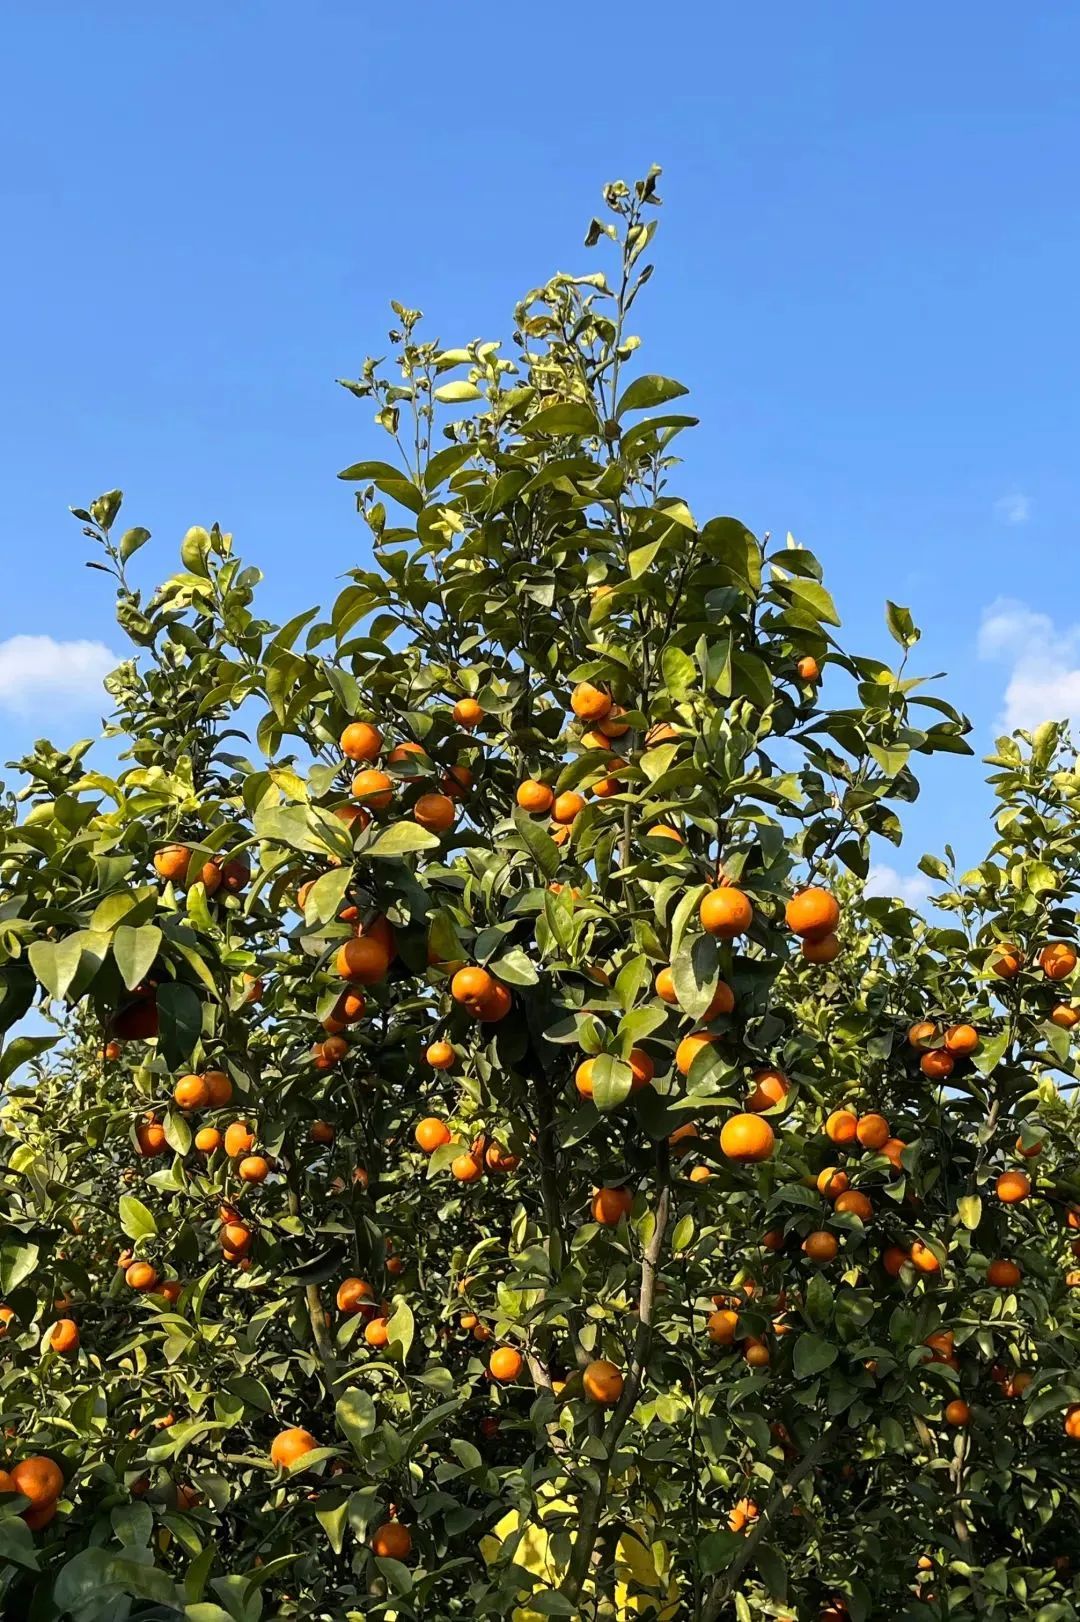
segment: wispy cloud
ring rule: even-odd
[[[58,641],[48,635],[16,635],[0,643],[0,707],[18,716],[30,716],[48,709],[70,711],[94,709],[101,707],[103,678],[120,662],[117,655],[101,642],[85,640]]]
[[[994,509],[996,515],[1002,522],[1012,525],[1019,525],[1029,521],[1031,514],[1031,498],[1017,490],[1002,496],[995,502]]]
[[[998,726],[1002,730],[1031,729],[1047,719],[1080,720],[1080,624],[1058,629],[1050,616],[1015,599],[999,599],[984,611],[978,639],[979,657],[1006,665],[1009,671]]]
[[[901,900],[915,909],[926,900],[930,892],[930,881],[920,873],[903,874],[888,864],[875,864],[870,867],[865,889],[869,896],[884,896]]]

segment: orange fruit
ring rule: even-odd
[[[474,1012],[490,997],[495,985],[494,977],[483,967],[471,966],[459,969],[454,975],[451,981],[451,997]]]
[[[183,1292],[184,1285],[182,1281],[174,1279],[160,1284],[158,1291],[169,1303],[176,1304]]]
[[[402,1561],[408,1558],[412,1548],[412,1539],[408,1529],[395,1519],[382,1524],[373,1533],[371,1539],[372,1553],[379,1558],[389,1558]]]
[[[125,1281],[130,1288],[138,1292],[152,1292],[158,1284],[158,1275],[156,1269],[149,1263],[145,1261],[135,1261],[127,1269],[125,1273]]]
[[[365,1326],[363,1333],[365,1342],[372,1347],[382,1347],[389,1343],[388,1319],[384,1316],[379,1316],[370,1319]]]
[[[1064,1419],[1064,1429],[1067,1436],[1075,1440],[1080,1440],[1080,1404],[1071,1404],[1066,1409]],[[17,1468],[13,1474],[17,1475]]]
[[[848,1175],[837,1167],[827,1167],[819,1173],[816,1182],[817,1190],[827,1199],[834,1200],[847,1190],[849,1183]]]
[[[383,942],[368,934],[348,940],[339,948],[334,961],[335,972],[344,979],[368,986],[385,977],[391,958]]]
[[[549,786],[534,779],[527,779],[518,786],[516,793],[516,804],[531,814],[543,814],[550,810],[554,801],[554,792]]]
[[[749,1524],[758,1519],[759,1511],[757,1504],[747,1498],[743,1498],[737,1502],[730,1512],[728,1518],[728,1527],[731,1532],[736,1533],[743,1532]]]
[[[970,1422],[971,1412],[969,1405],[961,1399],[954,1399],[947,1404],[944,1411],[944,1418],[948,1424],[958,1427],[966,1426]]]
[[[907,1035],[908,1044],[921,1052],[933,1046],[938,1041],[939,1033],[937,1025],[929,1020],[921,1020],[914,1023],[909,1027]]]
[[[209,859],[202,868],[199,876],[208,895],[214,895],[219,888],[224,888],[229,894],[237,894],[244,889],[250,879],[250,868],[246,859],[242,857],[226,860],[217,855]]]
[[[606,738],[613,739],[624,736],[630,729],[628,723],[622,719],[625,713],[624,708],[617,704],[612,704],[610,710],[598,723],[598,729]]]
[[[483,1166],[471,1152],[463,1152],[451,1162],[451,1173],[457,1181],[468,1184],[479,1180],[483,1174]]]
[[[729,1346],[735,1342],[738,1319],[738,1314],[733,1310],[725,1308],[713,1312],[708,1319],[706,1328],[709,1339],[715,1344]]]
[[[1002,944],[995,948],[989,962],[990,971],[999,978],[1008,979],[1014,978],[1020,971],[1023,965],[1023,953],[1012,944]]]
[[[629,1215],[632,1205],[632,1194],[627,1188],[606,1186],[596,1190],[593,1197],[591,1210],[594,1221],[603,1226],[617,1226],[622,1218]]]
[[[1056,942],[1044,947],[1039,955],[1039,964],[1047,978],[1056,981],[1066,978],[1072,973],[1076,966],[1077,956],[1075,949],[1070,943]]]
[[[587,1058],[579,1064],[575,1072],[575,1086],[580,1096],[587,1098],[592,1098],[594,1094],[593,1074],[594,1064],[594,1058]]]
[[[706,932],[720,939],[729,940],[746,933],[753,921],[753,910],[749,900],[744,893],[731,886],[724,886],[711,891],[702,899],[699,909],[699,919]]]
[[[671,841],[680,846],[685,844],[684,838],[678,829],[666,824],[658,823],[645,830],[645,837],[652,839],[660,838]]]
[[[355,762],[369,762],[378,758],[383,744],[382,734],[368,722],[353,722],[346,726],[340,737],[340,748],[348,760]]]
[[[723,981],[718,981],[715,993],[713,997],[701,1018],[702,1023],[707,1024],[721,1015],[726,1016],[733,1012],[735,1005],[735,1000],[732,988]]]
[[[1027,1175],[1018,1171],[1006,1171],[997,1178],[995,1186],[997,1197],[1004,1203],[1009,1204],[1024,1201],[1031,1193],[1031,1182]]]
[[[230,1102],[233,1094],[233,1086],[228,1074],[220,1070],[209,1070],[202,1073],[202,1079],[206,1086],[208,1093],[210,1106],[216,1108],[222,1107]]]
[[[743,1353],[745,1360],[750,1367],[758,1368],[768,1366],[771,1361],[771,1354],[765,1341],[750,1336],[744,1344],[744,1349]],[[789,1332],[788,1327],[782,1324],[781,1320],[776,1320],[774,1326],[779,1334]]]
[[[555,798],[551,812],[554,822],[561,825],[570,825],[584,809],[586,802],[582,795],[574,791],[566,791]]]
[[[370,822],[370,816],[363,806],[352,804],[343,804],[332,809],[332,815],[346,825],[355,840],[355,831],[364,831]]]
[[[252,1232],[242,1221],[228,1221],[221,1226],[218,1237],[220,1246],[227,1254],[238,1257],[246,1255],[252,1241]]]
[[[453,799],[461,799],[473,786],[473,775],[470,769],[462,764],[454,764],[443,774],[440,785],[442,792]]]
[[[106,1061],[115,1062],[121,1057],[122,1051],[122,1044],[117,1041],[113,1040],[106,1043],[103,1050],[103,1056]]]
[[[836,1200],[834,1206],[835,1212],[839,1214],[853,1214],[865,1223],[871,1221],[873,1214],[873,1208],[871,1202],[865,1194],[857,1190],[844,1190]]]
[[[59,1355],[72,1355],[78,1349],[80,1342],[79,1330],[74,1320],[68,1317],[60,1317],[53,1325],[44,1339],[47,1349]]]
[[[1045,1146],[1043,1140],[1039,1140],[1026,1147],[1022,1136],[1018,1136],[1015,1142],[1015,1150],[1022,1158],[1032,1158],[1040,1154]]]
[[[263,1182],[269,1174],[271,1169],[269,1161],[263,1156],[255,1155],[245,1157],[240,1161],[237,1169],[239,1178],[245,1182],[257,1184]]]
[[[590,722],[598,722],[604,720],[611,712],[613,705],[611,697],[589,681],[582,681],[575,687],[571,696],[571,709],[579,719]]]
[[[677,1005],[678,999],[670,966],[664,966],[657,972],[654,982],[654,991],[664,1002],[671,1006]]]
[[[209,1090],[203,1077],[198,1075],[187,1075],[179,1080],[173,1090],[173,1099],[179,1109],[186,1110],[201,1109],[209,1103]]]
[[[681,1039],[675,1051],[675,1065],[681,1075],[687,1076],[694,1061],[700,1053],[714,1045],[718,1038],[708,1033],[696,1031]]]
[[[796,671],[802,681],[808,683],[816,682],[819,678],[821,672],[817,661],[813,656],[805,655],[796,660]]]
[[[898,1246],[894,1245],[886,1248],[882,1255],[882,1262],[888,1276],[894,1278],[898,1276],[902,1268],[909,1260],[909,1254]]]
[[[971,1024],[960,1024],[947,1028],[944,1038],[945,1047],[949,1053],[957,1057],[969,1056],[977,1050],[980,1039],[977,1030]]]
[[[345,1057],[349,1051],[349,1043],[339,1034],[331,1034],[319,1047],[322,1054],[333,1063]]]
[[[870,1113],[857,1119],[856,1136],[859,1142],[864,1148],[876,1151],[882,1149],[885,1143],[889,1140],[890,1134],[888,1123],[884,1117],[877,1113]]]
[[[940,1260],[931,1248],[917,1239],[912,1244],[909,1257],[911,1263],[917,1271],[926,1274],[933,1274],[939,1272],[941,1268]]]
[[[834,933],[840,918],[840,908],[834,896],[823,889],[811,887],[798,893],[789,900],[785,909],[785,920],[789,929],[795,934],[806,940],[819,941]]]
[[[830,1113],[825,1123],[825,1134],[834,1144],[848,1144],[856,1140],[858,1119],[854,1111],[844,1108]]]
[[[454,704],[452,714],[454,721],[460,726],[467,730],[472,730],[476,728],[484,716],[484,711],[478,702],[472,697],[465,697]]]
[[[605,1359],[598,1359],[590,1362],[583,1371],[582,1380],[584,1391],[587,1397],[601,1406],[610,1407],[617,1404],[622,1393],[624,1382],[623,1375],[615,1365]]]
[[[632,1073],[631,1092],[637,1092],[650,1083],[655,1073],[655,1069],[652,1059],[642,1048],[633,1048],[628,1056],[628,1062]]]
[[[779,1229],[772,1229],[765,1232],[761,1238],[761,1244],[764,1249],[773,1252],[779,1252],[784,1246],[784,1232]]]
[[[422,765],[431,765],[426,749],[420,743],[410,740],[405,740],[394,747],[387,756],[386,764],[392,766],[401,766],[407,763]]]
[[[1022,1279],[1022,1270],[1017,1264],[1010,1260],[1004,1259],[998,1259],[991,1262],[986,1271],[986,1282],[994,1286],[1004,1288],[1011,1288],[1019,1284]]]
[[[270,1456],[273,1463],[287,1470],[291,1470],[299,1460],[318,1447],[318,1443],[310,1431],[297,1427],[284,1430],[275,1437],[270,1449]]]
[[[54,1461],[43,1455],[33,1455],[15,1464],[9,1474],[15,1490],[27,1497],[31,1509],[40,1509],[54,1504],[64,1489],[64,1477],[59,1467]]]
[[[144,1157],[153,1157],[168,1151],[168,1146],[163,1126],[155,1120],[138,1124],[136,1128],[136,1136],[139,1154]]]
[[[221,1133],[216,1128],[206,1127],[201,1129],[196,1133],[194,1141],[197,1150],[208,1155],[213,1153],[221,1147],[223,1142]]]
[[[450,1043],[444,1040],[439,1040],[429,1044],[425,1054],[426,1061],[432,1069],[443,1070],[452,1068],[456,1057],[454,1048]]]
[[[883,1146],[880,1152],[887,1158],[895,1170],[903,1170],[902,1155],[907,1146],[905,1142],[897,1138],[889,1138]]]
[[[456,816],[454,802],[449,796],[439,793],[425,793],[418,798],[413,808],[413,816],[416,822],[431,833],[443,833],[453,826]]]
[[[754,1072],[752,1078],[755,1084],[754,1089],[746,1101],[746,1108],[753,1112],[762,1112],[781,1104],[790,1090],[790,1082],[779,1070],[764,1068]]]
[[[496,1141],[492,1141],[488,1146],[484,1155],[484,1162],[488,1170],[498,1175],[509,1174],[520,1164],[520,1157],[512,1153],[503,1145]]]
[[[835,960],[841,950],[841,944],[837,935],[830,933],[818,939],[807,939],[802,941],[801,952],[804,959],[814,964],[828,964]]]
[[[153,864],[158,876],[166,881],[181,885],[185,883],[192,854],[190,849],[182,844],[171,844],[158,849],[153,858]]]
[[[417,1124],[414,1134],[416,1143],[421,1150],[428,1154],[451,1141],[451,1134],[444,1121],[435,1117],[426,1117]]]
[[[824,1230],[816,1230],[808,1235],[802,1244],[802,1250],[812,1262],[822,1264],[832,1261],[838,1253],[838,1241],[832,1234]]]
[[[1049,1016],[1052,1023],[1066,1030],[1072,1029],[1080,1019],[1080,1010],[1066,1004],[1059,1004],[1054,1007]]]
[[[334,1006],[333,1017],[345,1025],[355,1022],[361,1018],[366,1008],[366,1000],[361,992],[351,987],[342,992]],[[374,937],[364,937],[370,939]]]
[[[250,1152],[254,1145],[254,1137],[247,1123],[242,1121],[238,1121],[231,1124],[226,1130],[224,1137],[224,1145],[226,1154],[232,1159],[238,1159]]]
[[[524,1365],[522,1355],[513,1347],[501,1347],[493,1351],[489,1359],[488,1369],[492,1379],[500,1383],[510,1383],[517,1380],[521,1374]]]
[[[372,809],[385,809],[391,804],[393,796],[393,781],[385,772],[378,769],[368,768],[354,775],[349,792],[355,800]]]
[[[729,1118],[722,1127],[719,1142],[722,1153],[737,1163],[756,1163],[767,1159],[772,1155],[775,1144],[775,1137],[772,1127],[757,1114],[741,1113]]]
[[[15,1317],[14,1309],[4,1302],[0,1306],[0,1338],[7,1335],[10,1324],[14,1321]]]
[[[952,1053],[944,1049],[934,1049],[923,1054],[920,1060],[920,1071],[930,1079],[945,1079],[951,1074],[954,1067],[954,1059]]]
[[[507,987],[500,982],[494,981],[489,994],[477,1005],[473,1011],[479,1020],[486,1023],[499,1022],[509,1011],[512,1004],[511,994]]]
[[[312,1142],[326,1146],[332,1144],[336,1135],[335,1127],[327,1121],[319,1119],[313,1122],[309,1131],[309,1137]]]

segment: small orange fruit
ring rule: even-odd
[[[934,1274],[941,1271],[941,1262],[933,1250],[921,1241],[917,1240],[912,1244],[909,1256],[909,1260],[916,1270],[924,1274]]]
[[[939,1031],[937,1025],[928,1019],[914,1022],[909,1028],[907,1035],[908,1044],[922,1053],[933,1046],[939,1037]]]
[[[173,1098],[178,1108],[189,1111],[204,1108],[209,1102],[209,1090],[203,1077],[198,1075],[187,1075],[177,1082],[173,1091]]]
[[[613,705],[611,696],[589,681],[582,681],[575,687],[571,696],[571,709],[579,719],[589,722],[601,722],[611,713]]]
[[[1058,981],[1068,977],[1076,967],[1077,953],[1070,943],[1056,942],[1045,946],[1039,954],[1039,963],[1046,977],[1054,981]]]
[[[995,948],[989,962],[990,971],[999,978],[1010,979],[1018,975],[1023,965],[1023,953],[1012,944],[1002,944]]]
[[[996,1287],[1011,1288],[1019,1284],[1022,1279],[1022,1270],[1015,1262],[1005,1259],[998,1259],[991,1262],[986,1271],[986,1282]]]
[[[202,1073],[202,1079],[206,1086],[208,1093],[210,1106],[216,1108],[224,1107],[232,1100],[233,1088],[231,1080],[227,1073],[221,1070],[209,1070]]]
[[[552,818],[558,825],[571,825],[585,808],[585,801],[582,795],[574,791],[566,791],[555,798],[552,808]]]
[[[957,1057],[967,1057],[978,1049],[980,1038],[977,1030],[971,1024],[960,1024],[947,1028],[944,1038],[945,1046],[949,1053]]]
[[[74,1320],[68,1317],[60,1317],[52,1326],[45,1338],[47,1349],[59,1355],[68,1356],[77,1351],[80,1341],[79,1329]]]
[[[353,799],[372,809],[385,809],[391,804],[393,796],[393,781],[386,773],[378,769],[368,768],[358,773],[353,777],[350,790]]]
[[[1059,1004],[1054,1007],[1049,1016],[1052,1023],[1063,1029],[1070,1030],[1080,1021],[1080,1010],[1066,1004]]]
[[[968,1404],[961,1399],[954,1399],[946,1405],[944,1412],[945,1421],[952,1426],[961,1427],[968,1425],[971,1419],[971,1410]]]
[[[534,779],[527,779],[518,786],[516,793],[516,802],[519,807],[534,815],[546,813],[551,809],[554,801],[554,792],[549,786]]]
[[[466,697],[453,704],[452,715],[455,723],[466,730],[473,730],[477,727],[484,716],[484,711],[478,702],[472,697]]]
[[[817,1189],[826,1199],[835,1200],[848,1189],[849,1179],[845,1172],[835,1167],[827,1167],[818,1174],[817,1181]]]
[[[416,1126],[414,1135],[417,1145],[424,1153],[429,1154],[451,1141],[451,1133],[445,1122],[435,1117],[428,1117],[421,1120]]]
[[[383,1524],[376,1529],[371,1538],[372,1553],[378,1558],[388,1558],[400,1561],[407,1559],[412,1549],[412,1539],[408,1529],[395,1519]]]
[[[817,939],[804,939],[801,945],[801,954],[805,960],[814,964],[827,964],[833,962],[840,953],[841,945],[837,934],[831,933]]]
[[[232,1159],[238,1159],[249,1153],[254,1145],[254,1137],[247,1123],[242,1121],[238,1121],[231,1124],[226,1130],[224,1137],[224,1145],[226,1154]]]
[[[479,1159],[470,1152],[463,1152],[451,1161],[451,1173],[457,1181],[468,1184],[478,1181],[483,1176],[483,1166]]]
[[[592,1202],[592,1217],[599,1225],[616,1227],[622,1218],[629,1215],[632,1205],[632,1194],[627,1188],[606,1186],[595,1190]]]
[[[834,1209],[837,1214],[851,1214],[857,1216],[862,1222],[867,1223],[873,1218],[873,1207],[868,1197],[860,1191],[850,1189],[841,1193],[835,1202]]]
[[[140,1292],[149,1292],[154,1290],[158,1283],[158,1274],[155,1268],[150,1263],[143,1261],[135,1261],[127,1269],[125,1273],[125,1281],[131,1289]]]
[[[750,901],[743,892],[731,886],[723,886],[711,891],[702,899],[699,909],[699,918],[702,926],[706,932],[720,939],[731,940],[747,932],[753,921],[753,911]]]
[[[270,1448],[270,1456],[273,1463],[286,1470],[292,1470],[298,1461],[319,1446],[311,1431],[297,1427],[284,1430],[276,1436]]]
[[[383,744],[382,734],[375,727],[366,722],[354,722],[347,725],[340,737],[340,748],[348,760],[355,762],[369,762],[378,758]]]
[[[54,1461],[43,1455],[33,1455],[15,1464],[9,1474],[15,1490],[28,1498],[31,1509],[39,1509],[54,1504],[63,1490],[64,1478],[61,1470]]]
[[[451,997],[474,1012],[490,997],[495,985],[494,977],[485,969],[477,966],[470,966],[459,969],[454,975],[451,981]]]
[[[444,1040],[439,1040],[429,1044],[425,1054],[426,1061],[431,1068],[438,1070],[445,1070],[452,1067],[456,1057],[454,1048],[450,1043]]]
[[[893,1245],[886,1248],[882,1255],[882,1262],[886,1272],[892,1278],[899,1276],[901,1269],[910,1259],[908,1253],[898,1246]]]
[[[167,881],[180,885],[185,884],[192,853],[190,849],[182,844],[172,844],[163,847],[154,854],[153,864],[158,876]]]
[[[938,1080],[947,1078],[952,1072],[955,1063],[952,1053],[944,1049],[934,1049],[923,1054],[920,1060],[920,1071],[929,1078]]]
[[[429,793],[419,796],[413,808],[413,816],[416,822],[428,831],[436,834],[445,832],[453,826],[456,816],[454,801],[449,796],[439,793]]]
[[[687,1076],[694,1061],[700,1053],[712,1047],[718,1039],[708,1033],[698,1031],[688,1035],[679,1042],[675,1054],[675,1065],[681,1075]]]
[[[657,972],[654,982],[654,990],[657,996],[670,1006],[678,1005],[678,999],[670,966],[664,966]]]
[[[755,1070],[752,1078],[755,1084],[754,1089],[746,1101],[746,1108],[753,1112],[763,1112],[782,1103],[790,1090],[790,1081],[779,1070],[768,1068]]]
[[[775,1135],[769,1123],[756,1114],[740,1113],[729,1118],[722,1127],[719,1140],[721,1151],[730,1159],[738,1163],[755,1163],[771,1158],[775,1144]]]
[[[890,1134],[888,1123],[884,1117],[877,1113],[870,1113],[857,1119],[856,1136],[859,1142],[864,1148],[876,1151],[882,1149],[885,1143],[889,1140]]]
[[[391,955],[383,941],[369,934],[347,940],[339,949],[334,960],[335,972],[344,979],[368,986],[384,978],[390,963]]]
[[[623,1375],[615,1365],[605,1359],[598,1359],[589,1363],[583,1371],[582,1381],[585,1394],[593,1401],[602,1406],[609,1407],[617,1404],[622,1393],[624,1384]]]
[[[995,1190],[998,1198],[1004,1203],[1008,1204],[1021,1202],[1029,1196],[1031,1191],[1031,1182],[1027,1175],[1021,1172],[1009,1170],[1003,1173],[996,1179]]]
[[[731,1345],[735,1342],[738,1319],[738,1314],[733,1310],[724,1308],[713,1312],[708,1319],[706,1328],[709,1339],[715,1344],[726,1346]]]
[[[263,1182],[269,1174],[271,1169],[270,1163],[265,1157],[256,1155],[244,1157],[240,1162],[237,1169],[238,1175],[242,1181],[255,1184]]]
[[[493,1351],[489,1359],[488,1369],[492,1379],[500,1383],[510,1383],[517,1380],[521,1374],[524,1365],[522,1355],[513,1347],[501,1347]]]
[[[363,1331],[365,1342],[372,1347],[382,1347],[389,1343],[388,1319],[384,1316],[378,1316],[372,1318],[367,1322]]]
[[[838,1253],[838,1241],[832,1234],[824,1230],[818,1230],[809,1234],[804,1240],[801,1248],[810,1260],[819,1264],[827,1263],[833,1260]]]
[[[168,1151],[168,1146],[163,1126],[155,1120],[139,1124],[136,1128],[136,1136],[139,1154],[144,1157],[154,1157]]]
[[[844,1108],[831,1112],[825,1123],[825,1134],[834,1144],[849,1144],[856,1140],[858,1119],[854,1111]]]
[[[840,918],[840,908],[834,896],[829,892],[819,888],[811,887],[798,893],[789,900],[785,909],[785,920],[789,929],[803,939],[815,941],[834,933]]]
[[[820,676],[820,669],[817,661],[813,656],[805,655],[796,660],[796,671],[802,681],[806,683],[812,683],[817,682]]]

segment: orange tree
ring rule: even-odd
[[[615,242],[617,275],[557,276],[516,308],[513,359],[489,342],[452,350],[420,339],[418,313],[396,306],[394,377],[372,360],[347,388],[374,406],[393,458],[347,468],[373,548],[329,610],[270,626],[252,607],[258,576],[218,528],[188,531],[178,572],[147,600],[127,576],[148,531],[120,528],[116,492],[79,512],[135,653],[110,679],[115,776],[76,749],[37,744],[0,819],[0,1020],[9,1032],[35,1003],[56,1034],[13,1035],[3,1055],[0,1563],[3,1614],[44,1619],[321,1617],[1074,1618],[1080,1448],[1078,1118],[1071,1096],[1080,775],[1060,727],[1000,743],[994,846],[972,873],[926,857],[942,923],[862,892],[873,837],[897,841],[919,754],[967,751],[964,720],[905,669],[918,635],[905,609],[887,609],[900,668],[843,652],[818,562],[794,542],[769,548],[731,517],[700,519],[670,488],[683,387],[637,368],[628,315],[646,278],[657,201],[654,176],[608,190],[588,243]]]

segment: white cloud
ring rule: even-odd
[[[71,710],[101,707],[103,678],[121,662],[103,643],[86,640],[58,641],[49,636],[20,634],[0,642],[0,707],[18,715],[29,715],[48,706]]]
[[[930,892],[930,880],[918,873],[903,875],[888,864],[873,864],[870,869],[866,883],[865,893],[872,896],[884,896],[901,900],[915,909],[926,900]]]
[[[1018,491],[1014,491],[999,498],[994,505],[995,514],[1002,522],[1012,525],[1027,523],[1031,515],[1031,501],[1028,496]]]
[[[998,728],[1007,732],[1019,727],[1029,731],[1047,719],[1080,721],[1080,624],[1058,630],[1050,616],[1014,599],[999,599],[984,611],[978,641],[980,658],[1005,663],[1010,667]]]

